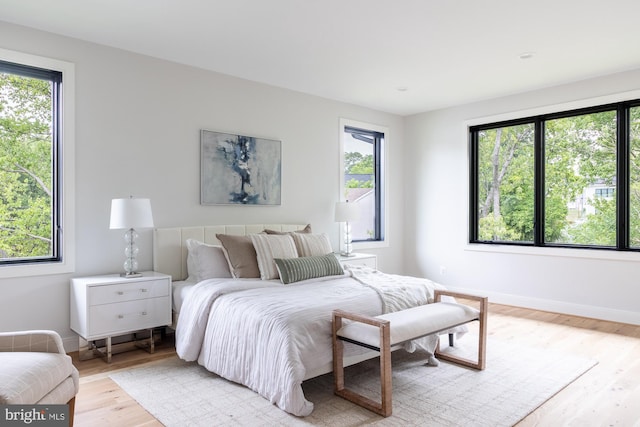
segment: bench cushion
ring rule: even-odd
[[[461,304],[445,302],[440,302],[419,306],[396,312],[376,316],[376,318],[390,321],[390,345],[394,345],[420,337],[443,331],[479,318],[479,311],[471,307]],[[358,322],[352,322],[342,327],[336,334],[340,337],[349,339],[375,347],[380,348],[380,327]]]

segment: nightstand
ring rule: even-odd
[[[70,326],[79,336],[79,354],[82,361],[98,355],[110,363],[112,354],[130,349],[135,346],[147,349],[151,354],[154,350],[153,328],[170,325],[172,320],[171,297],[171,276],[154,272],[144,272],[141,277],[125,278],[118,274],[75,278],[71,279],[70,302]],[[148,330],[149,336],[148,340],[129,342],[112,346],[112,337],[135,333],[143,330]],[[100,349],[95,341],[104,339],[104,350]]]
[[[351,256],[347,257],[337,253],[335,255],[339,262],[343,265],[348,264],[366,266],[375,269],[377,268],[377,256],[372,254],[362,253],[357,253],[353,252]]]

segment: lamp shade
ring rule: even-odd
[[[113,199],[111,205],[110,229],[150,228],[154,227],[150,199],[132,198],[124,198],[122,199]]]
[[[335,222],[349,222],[358,220],[360,216],[360,212],[359,207],[356,203],[342,202],[337,202],[335,208]]]

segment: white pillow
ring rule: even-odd
[[[186,244],[188,251],[187,264],[188,276],[188,280],[196,283],[211,278],[232,278],[228,263],[222,250],[222,247],[217,245],[209,245],[194,239],[187,239]]]
[[[318,256],[325,255],[333,252],[330,241],[327,235],[323,233],[319,234],[292,233],[291,235],[295,242],[299,257]]]
[[[297,258],[298,255],[295,244],[291,235],[251,234],[251,239],[256,252],[261,280],[278,279],[279,277],[278,271],[273,258]]]

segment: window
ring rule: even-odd
[[[0,277],[55,273],[71,271],[73,263],[71,215],[73,179],[73,131],[65,131],[61,118],[65,117],[65,124],[72,123],[73,101],[66,98],[73,91],[73,64],[4,50],[0,50]],[[63,96],[67,105],[63,108]]]
[[[480,125],[470,127],[470,243],[488,243],[628,250],[640,248],[640,106],[640,100],[636,100],[503,122]]]
[[[603,188],[595,188],[595,197],[600,198],[613,198],[615,194],[615,188],[611,187],[607,187]]]
[[[0,263],[47,261],[60,261],[59,221],[58,158],[60,103],[59,95],[61,72],[39,69],[0,61]]]
[[[360,219],[351,224],[352,232],[352,238],[353,242],[378,241],[383,241],[385,236],[384,221],[383,148],[385,137],[385,130],[371,125],[345,121],[341,123],[343,156],[343,173],[342,194],[345,200],[359,205]]]

